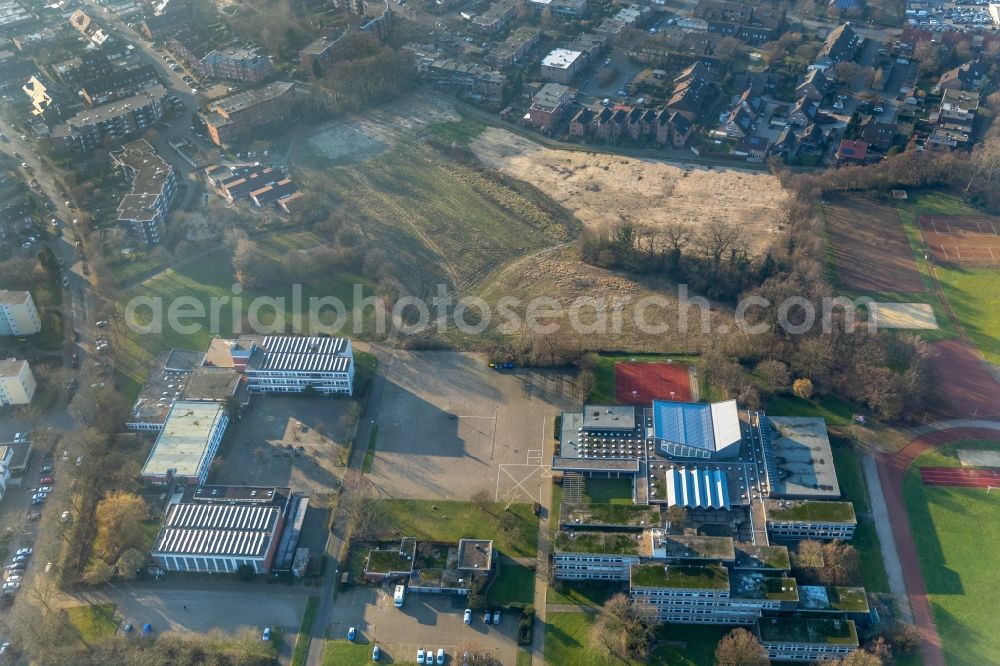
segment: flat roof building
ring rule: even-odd
[[[758,631],[761,643],[768,652],[768,658],[774,661],[813,662],[846,656],[860,647],[855,624],[852,620],[815,619],[767,617],[760,620],[758,624]]]
[[[172,479],[188,484],[203,484],[207,478],[208,471],[225,431],[229,419],[221,403],[198,401],[176,401],[171,407],[141,474],[144,480],[154,483],[167,483]]]
[[[208,112],[202,115],[213,143],[220,145],[239,138],[254,129],[274,123],[288,121],[294,109],[295,83],[276,81],[260,88],[234,94],[212,103],[208,107]]]
[[[766,468],[771,498],[839,499],[841,495],[825,421],[822,417],[784,417],[766,416],[761,422]]]
[[[653,402],[653,434],[662,453],[669,457],[713,459],[730,459],[738,456],[742,440],[742,430],[735,400],[708,404],[657,400]]]
[[[841,539],[848,540],[852,538],[857,524],[854,508],[851,502],[799,500],[784,500],[766,499],[763,504],[766,517],[767,532],[774,539],[807,539],[826,540]]]
[[[118,206],[118,222],[128,227],[139,241],[149,245],[159,243],[166,216],[176,189],[176,177],[172,166],[159,156],[151,144],[143,138],[124,145],[120,150],[111,153],[111,162],[131,184],[130,192],[123,196]]]
[[[544,57],[541,64],[541,79],[548,81],[564,84],[569,84],[586,62],[586,58],[582,52],[563,48],[556,48]]]
[[[292,336],[280,335],[254,339],[242,338],[236,341],[241,353],[249,352],[243,367],[249,383],[249,390],[254,393],[292,393],[303,392],[308,388],[322,395],[341,394],[352,395],[355,370],[351,340],[347,338]]]
[[[37,386],[33,374],[27,361],[13,358],[0,360],[0,406],[17,405],[28,405],[32,400]]]
[[[171,571],[214,573],[236,573],[240,567],[248,567],[258,574],[270,571],[287,515],[289,499],[289,488],[275,488],[207,486],[197,489],[192,496],[170,505],[167,509],[163,525],[155,541],[151,554],[161,568]]]
[[[40,318],[31,295],[29,291],[11,291],[4,289],[0,291],[0,336],[20,336],[38,333],[41,329]]]

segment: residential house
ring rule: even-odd
[[[804,127],[811,123],[815,120],[817,111],[815,104],[806,97],[800,97],[789,109],[786,116],[788,123],[797,127]]]
[[[628,122],[628,127],[629,135],[632,141],[643,141],[655,135],[657,116],[657,111],[650,109],[645,109],[635,108],[629,113]]]
[[[658,114],[656,126],[656,142],[661,145],[670,145],[676,148],[683,147],[687,142],[693,133],[694,125],[687,117],[677,112],[673,112],[668,109],[664,109]]]
[[[595,124],[595,132],[597,137],[603,141],[607,142],[616,143],[622,140],[628,131],[628,116],[632,109],[629,107],[617,107],[613,109],[605,108],[603,112],[598,115]]]
[[[547,10],[553,14],[577,18],[581,18],[586,16],[589,9],[588,4],[588,0],[528,0],[528,7],[539,13]]]
[[[848,22],[834,29],[829,33],[814,62],[809,68],[826,70],[840,62],[852,60],[856,52],[863,42],[863,38],[854,31]]]
[[[869,147],[873,147],[884,151],[892,146],[897,130],[897,124],[893,123],[881,123],[871,116],[867,116],[861,123],[860,128],[860,139],[869,144]]]
[[[822,69],[809,69],[803,80],[795,89],[795,98],[805,98],[815,102],[821,102],[826,96],[830,90],[831,86],[831,82],[825,75]]]
[[[163,115],[166,90],[162,85],[153,85],[131,96],[81,111],[53,130],[52,138],[57,148],[63,150],[88,151],[98,147],[103,141],[120,141],[138,136],[144,132]]]
[[[570,122],[568,132],[570,136],[579,137],[586,137],[593,129],[592,124],[602,107],[595,108],[585,107],[581,108],[574,116]]]
[[[130,192],[122,197],[117,209],[119,223],[129,228],[138,240],[148,245],[153,245],[159,242],[167,214],[176,189],[176,176],[171,165],[161,158],[150,143],[143,138],[122,146],[119,151],[112,152],[110,156],[112,163],[130,183]]]
[[[289,121],[295,107],[295,84],[290,82],[277,81],[260,88],[238,93],[221,99],[209,104],[207,113],[201,114],[210,138],[216,145],[222,145],[238,138],[253,130],[270,124]]]
[[[565,46],[566,49],[583,53],[586,60],[586,64],[591,65],[597,63],[600,58],[608,46],[608,40],[607,36],[587,33],[579,33],[571,42]]]
[[[79,86],[78,91],[80,96],[88,107],[99,105],[134,94],[140,90],[158,82],[158,76],[155,68],[151,65],[139,65],[141,66],[118,69],[106,75],[84,81]]]
[[[261,82],[270,75],[273,70],[271,59],[267,56],[260,54],[256,48],[228,48],[220,50],[212,50],[202,59],[202,68],[206,76],[219,79],[242,81],[256,84]]]
[[[33,398],[37,385],[30,367],[27,361],[13,358],[0,360],[0,406],[17,405],[28,405]]]
[[[11,291],[4,289],[0,289],[0,336],[24,336],[38,333],[41,329],[40,317],[29,291]]]
[[[542,59],[541,66],[541,80],[568,85],[586,63],[586,59],[582,52],[562,48],[558,48],[553,50]]]
[[[770,142],[769,138],[758,136],[749,136],[744,138],[739,141],[733,150],[734,155],[748,158],[748,160],[763,161],[767,156],[769,150]]]
[[[942,74],[937,85],[941,90],[953,89],[966,91],[979,88],[985,80],[990,67],[989,63],[981,60],[974,60],[965,63]]]
[[[701,111],[702,104],[708,89],[708,67],[698,61],[681,72],[673,81],[674,86],[672,94],[665,107],[673,112],[679,113],[690,121],[696,120]]]
[[[567,86],[555,83],[546,83],[532,99],[532,103],[529,109],[528,116],[531,124],[540,129],[548,129],[554,126],[561,118],[574,98],[574,94]]]

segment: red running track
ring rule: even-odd
[[[957,468],[925,467],[920,470],[922,480],[925,485],[970,487],[977,488],[1000,487],[1000,472],[991,470]]]
[[[903,498],[903,479],[909,466],[920,454],[930,450],[941,444],[961,439],[998,439],[1000,431],[983,428],[952,428],[930,433],[918,437],[908,444],[898,454],[883,453],[876,456],[879,477],[882,481],[882,490],[892,526],[892,534],[903,572],[903,578],[913,614],[913,622],[920,634],[920,650],[923,654],[925,666],[946,666],[941,645],[927,593],[910,527],[910,521]]]

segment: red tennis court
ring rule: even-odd
[[[981,488],[994,487],[1000,487],[1000,471],[977,469],[957,468],[925,467],[920,470],[923,483],[927,485],[938,486],[951,486]]]
[[[1000,218],[970,215],[961,216],[939,215],[920,215],[919,219],[928,247],[938,260],[949,263],[980,265],[1000,265]]]
[[[689,370],[686,364],[666,363],[617,362],[615,366],[616,401],[620,404],[647,404],[657,399],[687,401],[692,399]]]

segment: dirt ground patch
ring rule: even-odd
[[[919,215],[918,219],[928,246],[938,261],[953,264],[996,266],[1000,265],[1000,219],[988,216],[932,215]]]
[[[932,364],[935,391],[933,405],[934,416],[946,418],[1000,418],[1000,384],[967,342],[957,339],[934,343],[935,353]]]
[[[893,208],[864,196],[854,194],[833,198],[825,208],[827,230],[840,282],[847,289],[868,292],[902,292],[911,293],[924,291],[922,279],[898,214]]]
[[[553,298],[567,315],[560,320],[561,330],[575,330],[567,312],[576,305],[580,322],[591,327],[579,335],[589,349],[634,352],[665,352],[680,353],[700,349],[702,317],[700,307],[687,308],[686,318],[680,314],[678,286],[664,281],[640,281],[626,275],[584,264],[579,260],[575,246],[566,245],[534,254],[514,262],[496,274],[489,288],[480,294],[492,304],[504,297],[513,296],[523,305],[536,298]],[[725,310],[713,307],[708,324],[708,332],[732,330],[733,315]],[[513,307],[523,319],[523,307]]]
[[[419,93],[410,96],[389,109],[377,110],[361,116],[352,116],[345,120],[326,123],[313,130],[308,138],[308,145],[319,156],[338,163],[360,163],[378,155],[394,145],[399,136],[411,136],[428,124],[460,121],[461,117],[448,102],[433,96]]]
[[[778,228],[787,194],[773,175],[690,165],[680,166],[657,161],[608,154],[550,149],[502,129],[489,128],[472,141],[471,147],[483,163],[532,184],[573,212],[585,225],[592,226],[623,220],[655,225],[682,223],[697,227],[711,218],[722,218],[747,229],[758,251],[766,246]]]
[[[925,303],[901,303],[883,302],[874,304],[875,312],[875,318],[878,328],[895,329],[924,329],[937,330],[939,326],[932,305]]]

